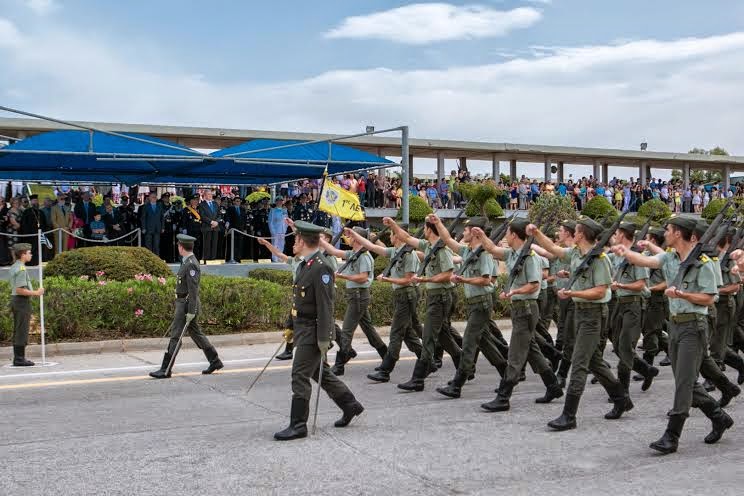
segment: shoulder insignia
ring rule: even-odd
[[[716,256],[710,258],[714,261],[719,261],[719,258]]]
[[[705,263],[709,262],[710,260],[710,258],[706,255],[704,254],[699,257],[700,262]]]
[[[603,259],[607,257],[607,254],[604,252],[602,252],[599,256],[599,258]]]
[[[330,275],[326,274],[323,274],[321,277],[322,282],[327,285],[328,284],[329,284],[331,279]]]
[[[196,270],[192,269],[189,272],[190,276],[193,277],[196,275]]]
[[[314,259],[312,259],[308,261],[306,265],[308,268],[311,267],[314,261]]]
[[[25,271],[26,269],[25,265],[20,265],[19,267],[19,271]]]
[[[664,250],[668,253],[670,253],[674,250],[670,247],[669,247]]]

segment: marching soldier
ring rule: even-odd
[[[475,217],[468,220],[465,225],[462,244],[452,238],[447,229],[436,215],[430,215],[428,221],[436,226],[446,246],[463,259],[464,269],[461,275],[453,274],[451,282],[464,284],[464,290],[467,309],[467,324],[464,332],[461,358],[455,376],[446,387],[437,388],[437,392],[452,398],[459,398],[463,384],[474,374],[476,357],[479,351],[496,367],[502,377],[506,374],[507,362],[496,345],[494,336],[489,332],[488,325],[493,304],[491,294],[494,290],[491,278],[493,271],[494,260],[490,253],[482,248],[482,242],[473,236],[474,228],[484,229],[488,220],[482,217]]]
[[[719,298],[716,304],[718,318],[716,331],[711,336],[710,352],[713,359],[717,362],[733,367],[738,373],[738,384],[744,383],[744,359],[732,350],[734,329],[736,322],[736,300],[740,287],[741,281],[739,275],[732,272],[735,262],[729,257],[725,256],[735,233],[735,229],[730,229],[727,235],[723,236],[718,245],[720,255],[719,259],[726,264],[721,266],[723,283],[719,288]]]
[[[512,332],[509,346],[508,365],[497,391],[496,399],[480,406],[491,413],[510,410],[510,399],[514,388],[518,383],[525,364],[529,363],[534,372],[540,375],[546,388],[545,396],[536,399],[536,403],[547,403],[564,395],[558,383],[557,379],[549,363],[542,354],[535,339],[535,335],[539,312],[537,303],[542,277],[542,265],[537,255],[531,250],[526,254],[522,254],[527,235],[525,230],[528,224],[527,220],[515,219],[509,225],[505,239],[510,248],[501,248],[494,245],[481,229],[475,229],[475,235],[483,244],[485,249],[498,259],[505,261],[508,270],[512,272],[521,255],[525,255],[522,265],[511,282],[511,287],[504,287],[499,297],[503,300],[509,300],[511,304]]]
[[[559,417],[547,424],[550,428],[561,431],[576,428],[576,412],[585,387],[588,373],[593,373],[608,393],[614,404],[613,409],[605,415],[605,419],[619,419],[626,409],[626,398],[624,389],[603,359],[600,343],[602,332],[608,318],[607,303],[610,299],[610,286],[612,282],[609,265],[606,261],[606,255],[603,254],[593,260],[587,271],[573,283],[572,287],[560,290],[558,294],[560,299],[572,299],[574,307],[574,328],[576,333],[573,351],[571,358],[571,374],[567,388],[563,412]],[[597,242],[600,235],[604,230],[602,225],[587,217],[581,217],[577,222],[574,235],[575,246],[571,248],[564,248],[555,244],[534,225],[527,226],[527,234],[533,235],[537,243],[565,263],[569,263],[573,274]]]
[[[44,288],[34,289],[26,265],[32,258],[32,245],[25,243],[18,243],[13,246],[15,261],[9,272],[9,280],[11,287],[11,308],[13,315],[13,346],[14,356],[12,364],[16,367],[31,366],[36,365],[32,361],[25,359],[25,349],[28,343],[28,339],[32,310],[30,297],[37,297],[44,294]]]
[[[662,350],[667,353],[667,340],[663,334],[664,323],[668,316],[668,304],[664,295],[666,284],[662,270],[653,268],[649,272],[648,289],[650,293],[647,299],[647,303],[642,326],[643,330],[643,345],[644,351],[643,360],[652,366],[655,356]],[[664,242],[664,228],[650,228],[645,241],[652,243],[660,248]],[[647,250],[642,253],[647,256],[651,253]]]
[[[563,299],[558,298],[557,336],[556,341],[561,343],[562,358],[557,373],[557,377],[560,387],[565,388],[571,364],[571,360],[575,339],[575,317],[573,300],[569,298]],[[574,245],[574,235],[576,227],[576,222],[572,220],[563,221],[557,230],[558,246],[563,248],[572,249]],[[559,258],[554,258],[556,277],[556,299],[561,289],[567,289],[571,270],[570,262],[565,262]]]
[[[677,451],[679,438],[686,419],[692,406],[700,408],[712,423],[712,431],[705,439],[706,444],[713,444],[720,440],[724,432],[733,426],[733,421],[728,415],[697,381],[708,339],[708,324],[707,313],[717,294],[716,279],[713,266],[709,257],[703,254],[689,266],[683,275],[680,287],[675,286],[680,266],[695,246],[693,235],[696,220],[682,216],[670,218],[667,224],[665,238],[668,246],[674,250],[647,257],[633,252],[621,245],[612,248],[616,254],[627,258],[633,264],[650,268],[662,269],[668,286],[665,292],[669,300],[671,318],[670,329],[670,355],[675,381],[674,405],[669,417],[667,428],[661,438],[650,444],[651,448],[664,454],[669,454]]]
[[[322,369],[321,386],[342,411],[343,415],[333,426],[338,427],[346,427],[353,419],[364,411],[363,407],[344,383],[334,375],[325,359],[334,333],[334,272],[328,265],[325,257],[319,251],[320,234],[324,228],[299,220],[295,225],[296,239],[294,248],[301,258],[297,274],[297,279],[293,287],[293,307],[292,314],[294,325],[295,356],[292,368],[292,400],[289,427],[273,435],[276,440],[291,440],[306,437],[312,388],[309,379],[317,380]]]
[[[202,370],[202,374],[210,374],[217,370],[222,369],[223,365],[216,350],[211,344],[200,328],[197,319],[200,309],[199,289],[200,279],[200,269],[199,260],[192,254],[196,238],[183,234],[177,236],[179,254],[182,258],[181,266],[177,275],[175,314],[170,330],[170,341],[160,369],[149,374],[152,377],[157,379],[170,378],[172,369],[176,356],[180,350],[182,338],[187,331],[197,347],[203,351],[209,363],[208,369]]]
[[[180,228],[181,234],[185,234],[191,237],[195,238],[193,252],[197,260],[201,259],[202,249],[201,250],[202,245],[201,226],[202,222],[201,215],[198,210],[199,196],[195,194],[191,196],[187,199],[188,205],[182,214]]]

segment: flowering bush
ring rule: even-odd
[[[47,265],[44,274],[50,277],[58,276],[70,278],[80,278],[80,276],[86,276],[91,279],[96,278],[100,279],[104,277],[108,281],[122,281],[129,280],[136,274],[149,274],[153,277],[172,277],[172,272],[166,263],[145,248],[131,247],[94,247],[73,250],[56,255]]]

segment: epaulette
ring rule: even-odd
[[[534,250],[531,250],[529,254],[529,256],[535,256],[536,254]]]
[[[717,262],[718,260],[719,262],[719,258],[716,256],[710,258],[712,259],[712,260]]]
[[[25,271],[26,269],[25,265],[21,264],[19,270],[20,271]]]
[[[664,250],[668,253],[670,253],[674,250],[670,247],[669,247]]]
[[[707,263],[711,260],[707,255],[703,254],[699,257],[699,261],[703,263]]]
[[[599,256],[600,259],[606,258],[607,256],[608,255],[604,252],[601,252]]]

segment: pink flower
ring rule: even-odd
[[[136,317],[140,317],[144,314],[144,310],[142,309],[136,309],[134,313]]]
[[[153,276],[150,274],[144,274],[143,277],[146,280],[152,282],[153,280]]]
[[[130,287],[128,288],[127,289],[128,294],[132,294],[133,292],[133,288]]]
[[[97,277],[101,277],[105,275],[105,272],[103,271],[97,271],[96,274]]]
[[[161,285],[165,285],[167,281],[166,278],[162,277],[160,277],[159,276],[158,281]]]
[[[103,286],[104,286],[108,283],[104,280],[102,280],[98,282],[98,285]]]
[[[89,280],[89,276],[85,275],[81,275],[80,278],[80,280],[88,281]]]

